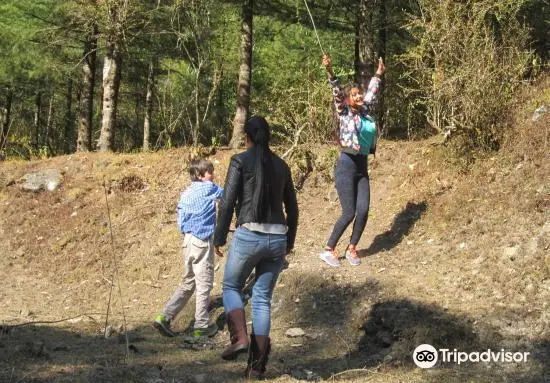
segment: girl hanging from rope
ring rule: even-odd
[[[345,257],[352,266],[357,266],[361,263],[356,247],[367,223],[370,201],[370,189],[367,165],[367,154],[374,154],[376,147],[376,129],[374,121],[369,112],[380,86],[381,77],[385,70],[383,59],[379,59],[376,74],[372,78],[366,91],[359,86],[354,86],[350,89],[347,97],[332,69],[331,61],[328,55],[324,55],[322,62],[328,74],[339,119],[339,141],[341,152],[336,164],[335,175],[336,188],[342,208],[342,213],[335,224],[324,251],[320,254],[320,258],[329,265],[335,267],[342,266],[336,248],[339,240],[350,223],[355,219],[350,241],[345,252]]]

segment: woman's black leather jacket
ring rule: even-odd
[[[234,210],[237,218],[237,227],[245,223],[254,222],[252,202],[255,185],[255,165],[254,148],[250,148],[244,152],[234,155],[231,159],[224,186],[224,192],[219,207],[219,213],[214,238],[215,247],[225,245]],[[287,250],[289,251],[293,248],[296,235],[298,218],[298,209],[296,195],[289,166],[279,157],[271,152],[270,163],[266,175],[269,179],[270,195],[265,218],[262,223],[284,224],[288,225],[287,240]],[[283,203],[286,215],[283,213]]]

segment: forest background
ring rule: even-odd
[[[334,138],[329,93],[321,60],[322,52],[330,54],[338,74],[345,82],[366,83],[374,71],[378,56],[386,61],[385,86],[376,112],[380,135],[389,138],[414,138],[439,133],[451,140],[458,156],[468,158],[474,149],[498,149],[508,116],[503,115],[517,87],[533,79],[547,68],[550,55],[550,3],[546,0],[493,0],[471,1],[435,0],[308,0],[246,0],[242,1],[186,0],[167,1],[91,0],[1,0],[0,11],[0,157],[44,157],[79,151],[144,151],[188,145],[230,145],[235,148],[241,143],[243,123],[250,114],[267,115],[277,144],[322,143]],[[311,10],[316,30],[307,11]]]

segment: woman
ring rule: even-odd
[[[325,55],[323,59],[323,64],[329,76],[329,82],[332,86],[335,105],[339,118],[339,140],[341,151],[335,170],[335,181],[337,191],[342,208],[342,214],[335,224],[324,251],[320,254],[320,258],[332,267],[342,266],[336,248],[339,240],[350,223],[355,219],[350,242],[345,252],[345,257],[352,266],[357,266],[361,263],[356,247],[365,228],[368,216],[370,200],[370,188],[367,167],[367,157],[369,153],[374,154],[376,147],[376,130],[373,118],[369,114],[369,107],[373,103],[380,84],[380,78],[385,70],[384,62],[380,58],[376,75],[371,79],[366,94],[361,87],[355,86],[350,89],[347,99],[338,79],[334,75],[329,57]]]
[[[245,136],[246,152],[232,156],[224,187],[224,193],[220,203],[218,220],[213,243],[218,247],[225,244],[234,209],[237,217],[236,229],[230,246],[223,279],[223,302],[230,335],[231,345],[221,354],[224,360],[233,360],[241,353],[249,351],[248,364],[245,373],[247,377],[258,378],[263,377],[270,350],[271,297],[285,256],[293,248],[297,229],[298,211],[296,196],[289,167],[284,161],[272,152],[269,147],[270,133],[269,125],[263,117],[253,116],[245,124]],[[241,292],[248,277],[255,269],[255,281],[252,293],[252,334],[249,342],[247,332],[245,314]],[[286,213],[286,218],[283,212],[283,203]]]

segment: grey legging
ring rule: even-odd
[[[353,155],[342,152],[337,162],[335,173],[335,181],[337,191],[342,208],[342,214],[336,222],[331,235],[327,243],[327,246],[334,249],[349,224],[355,219],[350,244],[357,245],[365,228],[367,222],[370,202],[370,190],[366,155]]]

